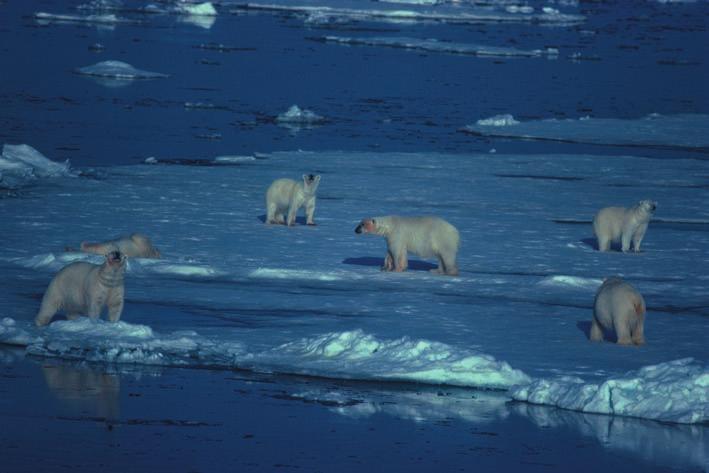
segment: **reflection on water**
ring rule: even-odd
[[[120,376],[114,373],[110,373],[101,367],[92,367],[59,363],[44,363],[41,367],[44,378],[50,390],[58,399],[80,407],[82,412],[86,412],[87,416],[106,419],[107,422],[114,422],[120,419]]]
[[[612,450],[630,452],[642,459],[660,465],[689,465],[708,471],[709,465],[709,430],[706,426],[662,423],[648,420],[623,417],[581,413],[565,410],[521,403],[513,403],[511,408],[517,413],[529,418],[539,428],[570,428],[583,436],[594,438],[606,448]]]

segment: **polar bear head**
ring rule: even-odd
[[[119,251],[111,251],[105,255],[106,261],[106,265],[111,269],[115,271],[122,271],[125,267],[127,258],[124,254]]]
[[[303,180],[303,189],[305,194],[310,195],[314,195],[318,187],[321,177],[320,175],[305,174],[302,176]]]
[[[363,219],[355,229],[355,233],[359,234],[364,233],[376,233],[377,229],[376,220],[373,218],[366,218],[368,219]]]
[[[641,200],[636,206],[637,211],[646,215],[651,216],[657,208],[657,202],[650,200]]]

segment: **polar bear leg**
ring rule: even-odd
[[[604,337],[603,336],[603,332],[599,324],[595,318],[592,321],[592,323],[590,333],[590,337],[589,337],[591,341],[598,342],[603,341]]]
[[[72,314],[66,314],[66,316],[67,320],[75,320],[80,317],[80,314],[74,313],[70,313]]]
[[[401,272],[406,271],[408,267],[408,262],[406,249],[398,252],[398,256],[396,258],[396,262],[394,272]]]
[[[642,321],[640,321],[636,326],[633,332],[632,333],[632,342],[636,345],[642,345],[645,343],[644,334],[644,327]]]
[[[288,213],[287,220],[286,224],[289,226],[293,226],[295,223],[296,215],[299,207],[300,206],[294,203],[291,203]]]
[[[311,198],[306,204],[306,224],[309,225],[315,225],[314,220],[315,203],[315,199]]]
[[[598,247],[599,251],[604,252],[609,250],[610,248],[610,239],[606,237],[602,236],[597,236]]]
[[[383,271],[391,271],[394,269],[393,258],[391,254],[392,253],[387,252],[387,253],[384,260],[384,264],[381,269]]]
[[[627,252],[630,250],[630,246],[634,233],[632,226],[628,224],[623,226],[621,233],[621,248],[622,252]]]
[[[277,223],[276,220],[276,205],[272,203],[268,203],[267,206],[267,212],[266,223],[268,224]]]
[[[53,317],[59,309],[61,304],[59,302],[55,302],[52,293],[48,292],[43,299],[40,309],[35,319],[35,323],[38,327],[46,325],[51,321]]]
[[[108,307],[108,318],[110,322],[116,322],[120,320],[120,319],[124,304],[123,297],[120,301]]]
[[[637,228],[633,237],[633,247],[635,252],[640,252],[640,246],[646,232],[648,225],[647,223],[641,225]]]
[[[628,325],[627,316],[625,317],[614,317],[613,321],[614,329],[616,333],[617,339],[617,344],[622,345],[630,345],[634,342],[632,342],[630,330]]]
[[[444,274],[452,276],[458,276],[458,269],[456,265],[455,258],[455,253],[451,254],[445,254],[441,256],[443,264]]]

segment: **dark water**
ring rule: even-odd
[[[558,27],[529,24],[492,24],[398,23],[349,21],[325,26],[306,24],[301,17],[274,13],[248,13],[223,4],[211,29],[196,27],[173,15],[115,14],[135,22],[106,27],[88,24],[41,24],[32,16],[39,11],[75,15],[78,2],[8,0],[0,5],[0,142],[27,143],[54,160],[71,159],[73,165],[106,165],[142,161],[147,157],[200,159],[223,155],[283,150],[482,151],[546,153],[551,152],[582,152],[676,156],[682,152],[617,149],[592,146],[525,142],[469,136],[458,131],[461,127],[495,114],[510,113],[518,119],[577,117],[638,118],[648,114],[705,113],[709,111],[707,48],[708,2],[666,5],[644,0],[580,4],[579,8],[559,8],[587,16],[582,24]],[[558,48],[559,58],[493,58],[364,46],[345,46],[311,40],[326,35],[351,36],[407,36],[522,49]],[[138,68],[171,75],[168,79],[133,81],[122,87],[107,87],[90,78],[73,73],[74,69],[110,59],[124,61]],[[295,103],[329,119],[323,126],[294,130],[274,124],[273,118]],[[186,102],[214,105],[215,109],[187,109]],[[125,7],[144,6],[142,2],[124,2]],[[207,49],[214,44],[227,46],[221,50]],[[98,42],[104,47],[98,52],[91,47]]]

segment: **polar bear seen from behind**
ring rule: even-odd
[[[126,256],[117,251],[113,251],[105,255],[106,259],[104,263],[100,265],[84,262],[74,262],[61,269],[50,283],[44,295],[40,309],[35,319],[35,325],[40,326],[47,325],[58,311],[62,310],[71,321],[81,315],[86,315],[94,319],[99,317],[104,306],[108,308],[108,319],[112,322],[119,321],[124,303],[124,286],[123,279],[126,263]]]
[[[644,299],[634,287],[620,278],[614,277],[605,279],[597,292],[594,303],[594,315],[589,338],[593,341],[603,341],[603,329],[614,331],[617,337],[617,343],[621,345],[644,345],[644,323],[646,308]]]
[[[302,182],[297,182],[291,179],[283,178],[275,180],[268,189],[266,196],[266,207],[267,211],[266,224],[286,224],[290,226],[294,225],[298,209],[302,206],[305,206],[306,218],[306,224],[311,225],[315,225],[313,218],[315,209],[316,199],[316,193],[321,177],[320,175],[306,174],[302,175]],[[284,215],[287,211],[287,218],[284,220]]]
[[[649,200],[643,200],[631,208],[617,207],[607,207],[600,210],[593,219],[593,227],[600,251],[608,251],[612,242],[620,240],[622,251],[628,252],[632,241],[635,252],[639,252],[641,243],[647,230],[648,224],[657,206],[656,202]]]
[[[382,270],[402,272],[406,270],[408,265],[407,251],[424,258],[437,257],[439,265],[435,272],[453,276],[458,276],[458,269],[456,263],[456,255],[459,247],[460,239],[458,230],[452,225],[441,218],[429,216],[416,217],[385,216],[364,219],[355,229],[355,233],[370,233],[385,237],[387,241],[387,252]]]
[[[133,233],[133,234],[121,237],[111,240],[105,242],[95,243],[82,242],[79,249],[84,252],[104,255],[112,251],[118,251],[127,257],[148,258],[154,258],[156,259],[161,257],[159,250],[155,248],[149,238],[143,234]]]

